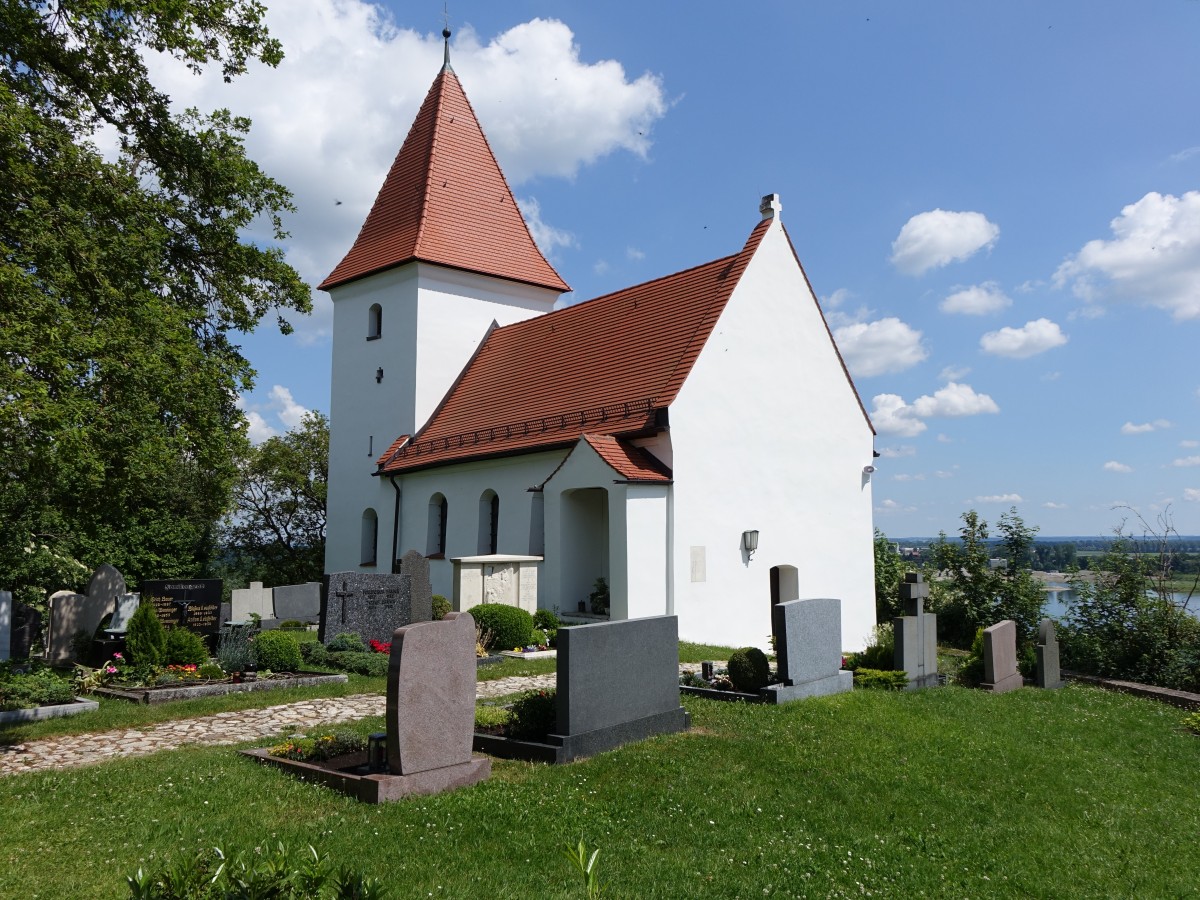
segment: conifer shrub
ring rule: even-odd
[[[745,647],[734,651],[730,654],[728,662],[728,671],[730,679],[738,692],[755,693],[768,685],[770,676],[769,663],[765,654],[756,647]]]
[[[433,595],[431,599],[432,601],[432,617],[433,621],[441,621],[452,609],[450,602],[443,595]]]
[[[854,686],[858,688],[888,690],[898,691],[904,689],[908,682],[907,672],[898,670],[883,670],[860,667],[854,671]]]
[[[292,634],[276,630],[261,633],[253,640],[258,668],[276,672],[294,672],[300,670],[303,664],[299,643]]]
[[[338,634],[326,644],[326,648],[330,653],[345,652],[368,652],[368,648],[360,636],[354,632],[344,632]]]
[[[557,728],[557,706],[555,689],[526,691],[511,705],[507,728],[508,736],[519,740],[540,741]]]
[[[200,635],[185,628],[172,628],[166,633],[163,663],[170,665],[201,665],[207,662],[209,658],[208,650],[204,640]]]
[[[491,632],[491,638],[487,645],[489,649],[510,650],[517,647],[523,647],[531,641],[533,626],[533,617],[526,611],[517,607],[494,603],[473,607],[470,612],[483,633]]]
[[[299,645],[301,657],[306,665],[327,668],[333,667],[328,649],[318,641],[310,641]]]
[[[147,597],[138,607],[129,620],[126,636],[126,650],[130,664],[139,667],[149,667],[163,665],[166,653],[166,633],[156,614],[153,603]]]
[[[344,651],[329,653],[330,665],[343,671],[366,676],[387,676],[389,665],[390,655],[368,652],[357,652]]]

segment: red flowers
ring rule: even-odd
[[[391,642],[384,643],[375,639],[370,639],[368,643],[372,651],[375,652],[385,654],[389,654],[391,649]]]

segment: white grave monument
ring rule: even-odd
[[[493,603],[516,606],[532,614],[537,611],[537,588],[538,566],[544,558],[538,556],[527,556],[492,554],[476,556],[453,558],[453,609],[460,612],[469,611],[472,607],[485,603]]]

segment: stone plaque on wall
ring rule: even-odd
[[[200,634],[218,634],[221,624],[221,604],[223,583],[221,579],[178,579],[145,581],[141,582],[142,601],[153,603],[157,616],[164,627],[184,627]]]
[[[324,605],[322,638],[326,643],[341,633],[354,632],[365,641],[373,639],[386,643],[391,641],[395,629],[412,623],[411,584],[409,576],[398,574],[343,572],[329,575],[326,601]]]

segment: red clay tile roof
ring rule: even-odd
[[[571,289],[546,260],[534,242],[456,75],[447,65],[436,78],[351,249],[320,286],[323,291],[415,259],[566,292]]]
[[[474,458],[572,445],[582,434],[627,435],[654,429],[656,411],[668,407],[675,398],[770,223],[765,219],[754,229],[741,253],[492,331],[430,421],[379,467],[386,474]]]
[[[627,481],[645,483],[670,483],[672,479],[670,471],[663,463],[646,450],[609,435],[585,434],[582,439],[588,443],[604,461]]]

